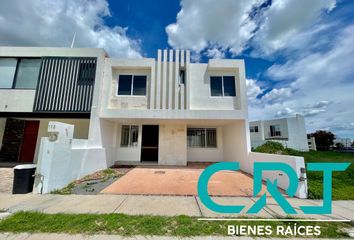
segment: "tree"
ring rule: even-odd
[[[335,143],[336,148],[339,149],[339,150],[344,148],[344,144],[340,142],[336,142],[338,143]]]
[[[310,134],[312,136],[310,137],[315,137],[316,146],[317,150],[322,151],[329,150],[330,146],[334,145],[333,144],[333,140],[335,139],[335,135],[332,132],[328,131],[319,130],[314,133]]]
[[[351,147],[354,147],[354,140],[351,145]]]

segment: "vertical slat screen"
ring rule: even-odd
[[[34,107],[34,112],[90,112],[91,108],[96,71],[97,58],[75,57],[43,57],[42,62],[37,89]]]

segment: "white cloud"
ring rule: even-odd
[[[276,115],[278,117],[289,116],[294,114],[294,110],[291,109],[287,107],[283,109],[278,111]]]
[[[319,30],[311,29],[306,29],[312,27],[318,20],[323,12],[330,12],[336,5],[336,0],[273,0],[271,5],[260,18],[260,22],[259,29],[255,35],[253,41],[257,46],[257,51],[261,52],[264,54],[268,55],[278,50],[283,49],[286,47],[298,46],[297,42],[301,42],[302,45],[306,39],[309,38]],[[316,26],[316,28],[320,28],[322,26]]]
[[[260,86],[257,85],[257,81],[253,79],[248,79],[246,80],[247,94],[248,98],[251,103],[255,101],[256,101],[258,95],[259,95],[263,92],[260,87]]]
[[[264,95],[261,99],[265,104],[273,104],[279,102],[281,102],[290,98],[292,94],[292,92],[291,88],[282,88],[276,89],[277,88],[273,89],[269,92]]]
[[[24,1],[20,0],[14,0],[10,1],[0,1],[0,45],[25,46],[42,46],[69,47],[71,43],[74,33],[76,32],[76,38],[75,47],[96,47],[105,48],[108,53],[112,56],[136,58],[141,56],[139,52],[139,41],[131,39],[125,35],[128,28],[123,28],[119,26],[112,27],[106,26],[103,19],[110,16],[110,12],[107,0],[93,0],[89,1],[83,0],[28,0]]]
[[[306,56],[295,56],[283,64],[271,66],[267,73],[271,78],[279,80],[279,83],[286,82],[290,82],[289,86],[284,87],[293,89],[291,97],[278,102],[259,106],[253,105],[250,110],[251,118],[255,119],[262,118],[272,118],[274,113],[284,113],[286,108],[292,109],[294,114],[299,113],[306,116],[308,130],[313,131],[317,129],[329,129],[342,136],[354,136],[354,127],[348,128],[349,123],[353,122],[354,110],[351,106],[354,105],[353,95],[354,83],[354,44],[354,24],[344,29],[333,41],[332,46],[325,52],[315,52]],[[266,102],[267,99],[260,99]]]
[[[166,31],[168,35],[168,41],[171,46],[178,48],[187,48],[195,51],[200,52],[206,49],[214,49],[215,46],[228,50],[235,55],[239,54],[250,45],[256,47],[251,54],[268,56],[278,50],[287,50],[288,47],[298,48],[303,46],[316,34],[329,26],[325,24],[318,24],[323,14],[331,11],[336,5],[336,0],[273,0],[271,5],[266,7],[261,7],[267,0],[221,0],[217,1],[209,0],[200,1],[194,0],[181,0],[181,9],[176,18],[176,22],[171,24],[166,27]]]
[[[219,59],[225,58],[225,51],[222,49],[214,48],[210,48],[212,49],[207,49],[206,55],[208,58],[212,58]]]
[[[243,49],[246,42],[251,38],[256,27],[255,23],[249,19],[249,13],[254,5],[263,1],[260,0],[217,0],[219,1],[211,0],[198,1],[192,0],[181,0],[181,9],[177,16],[176,23],[171,24],[166,27],[166,31],[168,35],[168,41],[171,46],[178,48],[188,48],[198,52],[210,46],[222,46],[228,48],[235,53],[240,53]]]

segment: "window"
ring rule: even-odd
[[[236,96],[236,93],[235,80],[234,76],[211,76],[210,78],[211,96]]]
[[[134,75],[136,76],[130,75],[119,75],[118,91],[118,95],[128,95],[145,96],[146,94],[146,76],[140,75]]]
[[[258,126],[250,126],[250,132],[258,132]]]
[[[277,136],[281,136],[280,125],[271,125],[270,128],[270,136],[272,137]]]
[[[123,125],[122,127],[121,138],[121,146],[124,147],[128,147],[137,146],[138,144],[138,131],[139,127],[137,126],[132,125],[132,126],[127,125]]]
[[[185,84],[185,70],[180,70],[179,73],[179,84]]]
[[[216,129],[214,128],[188,128],[187,131],[187,143],[188,147],[195,148],[216,148],[217,146],[217,140]]]
[[[12,88],[13,84],[13,82],[16,70],[17,60],[16,58],[0,58],[0,88]]]
[[[15,83],[15,88],[20,89],[36,89],[37,85],[39,72],[41,63],[41,59],[20,59],[17,71]]]
[[[90,83],[94,82],[95,76],[95,67],[96,69],[95,63],[88,63],[82,62],[81,64],[80,62],[79,73],[78,84],[83,85],[88,84],[92,84]]]
[[[28,89],[36,89],[37,85],[39,72],[41,63],[41,59],[31,58],[0,58],[0,88],[5,88]]]

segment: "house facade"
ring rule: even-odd
[[[190,63],[190,51],[170,50],[158,50],[157,59],[136,59],[132,60],[107,58],[105,62],[101,110],[99,116],[101,121],[106,123],[105,131],[106,147],[109,153],[108,158],[109,165],[116,164],[132,164],[185,165],[189,162],[241,161],[247,169],[247,154],[249,150],[246,91],[244,62],[240,60],[219,60],[213,59],[206,63]]]
[[[252,148],[256,148],[256,147],[261,145],[268,141],[278,142],[284,145],[284,147],[292,148],[301,151],[309,151],[309,148],[304,119],[302,116],[297,114],[295,117],[260,121],[253,121],[249,123],[249,128]]]
[[[48,137],[48,122],[53,121],[59,121],[74,125],[75,129],[74,138],[79,139],[89,139],[90,118],[97,116],[98,91],[102,73],[103,65],[106,54],[103,49],[82,49],[10,47],[0,47],[0,164],[34,163],[38,160],[41,137]]]

